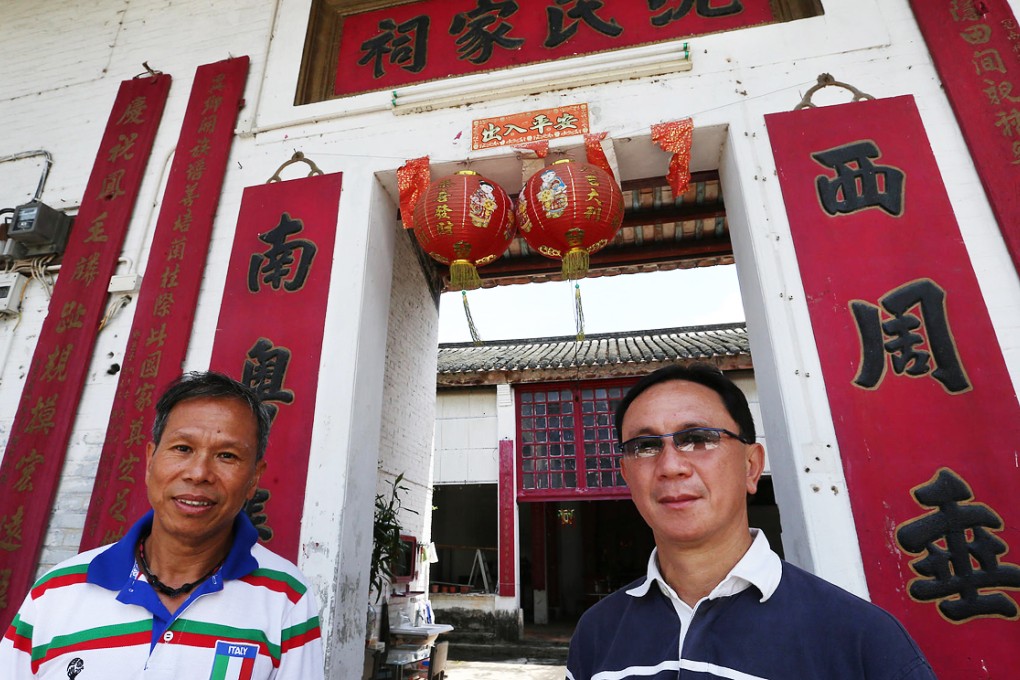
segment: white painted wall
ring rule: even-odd
[[[787,555],[833,581],[863,593],[865,588],[834,434],[764,122],[763,114],[791,109],[823,71],[879,97],[915,95],[1014,384],[1020,380],[1020,285],[906,0],[822,0],[826,15],[789,24],[761,27],[692,39],[692,72],[502,99],[497,91],[484,103],[408,116],[393,116],[385,91],[295,108],[292,103],[311,0],[98,0],[88,3],[39,3],[34,0],[5,0],[0,6],[5,52],[0,64],[0,157],[45,148],[55,160],[42,200],[59,209],[76,209],[119,82],[143,71],[142,61],[175,77],[124,253],[121,273],[143,270],[164,179],[196,66],[245,53],[253,60],[204,280],[186,369],[207,367],[242,188],[263,182],[298,149],[328,172],[344,172],[344,177],[305,509],[301,564],[321,592],[330,677],[347,679],[361,667],[371,506],[380,479],[407,466],[394,458],[405,444],[384,434],[391,403],[403,397],[427,410],[421,391],[387,388],[387,348],[393,348],[391,304],[408,299],[393,271],[403,236],[396,229],[396,169],[407,158],[430,154],[437,174],[457,169],[464,160],[512,192],[520,185],[520,163],[513,150],[470,151],[471,120],[568,103],[589,102],[593,128],[609,132],[624,179],[664,174],[669,158],[650,143],[649,125],[692,115],[696,126],[693,170],[721,169],[778,495],[784,519]],[[43,558],[44,566],[68,556],[76,547],[116,383],[108,365],[120,361],[134,308],[130,305],[100,333],[72,438]],[[46,307],[44,288],[34,280],[26,292],[22,317],[0,322],[0,445],[6,442]],[[30,196],[38,179],[38,164],[0,164],[0,207],[19,205]],[[433,311],[421,304],[422,335],[410,343],[421,350]],[[408,383],[423,379],[431,366],[406,366]],[[554,156],[567,145],[579,156],[573,139],[553,143]],[[419,422],[408,447],[422,452]],[[428,486],[428,465],[415,482]]]

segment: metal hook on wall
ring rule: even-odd
[[[818,76],[816,85],[812,86],[805,94],[801,101],[793,110],[799,110],[805,108],[813,108],[817,106],[811,101],[812,96],[819,90],[829,86],[834,86],[843,88],[849,91],[854,95],[852,101],[871,100],[876,99],[871,95],[863,92],[849,84],[837,81],[829,73],[823,73]]]
[[[302,162],[308,165],[310,169],[307,177],[324,174],[314,162],[304,156],[303,152],[296,151],[290,159],[277,168],[276,172],[268,179],[266,183],[270,183],[282,181],[280,174],[283,169],[292,164]]]

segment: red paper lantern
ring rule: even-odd
[[[606,246],[615,236],[622,224],[624,211],[622,193],[617,183],[608,173],[594,165],[564,159],[544,168],[529,178],[521,192],[517,208],[517,220],[522,236],[533,249],[545,256],[562,260],[562,272],[565,279],[583,278],[588,271],[589,255]]]
[[[416,204],[414,210],[414,230],[416,238],[426,253],[435,260],[450,267],[451,286],[455,289],[468,290],[478,288],[481,282],[476,268],[495,261],[506,249],[514,237],[516,231],[512,200],[502,188],[473,171],[464,170],[432,182]]]

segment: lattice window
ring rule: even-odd
[[[549,384],[536,387],[517,388],[518,444],[518,491],[520,497],[570,498],[582,495],[588,498],[615,497],[628,494],[621,474],[619,455],[614,451],[615,437],[611,416],[629,383],[610,383],[578,384]]]

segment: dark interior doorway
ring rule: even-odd
[[[652,534],[630,499],[585,501],[522,503],[520,509],[521,598],[526,630],[536,625],[536,590],[540,611],[543,598],[547,612],[547,625],[559,628],[572,627],[583,612],[601,599],[644,575],[654,543]],[[762,529],[776,553],[783,555],[779,511],[776,505],[771,477],[762,477],[757,494],[749,500],[750,526]]]

